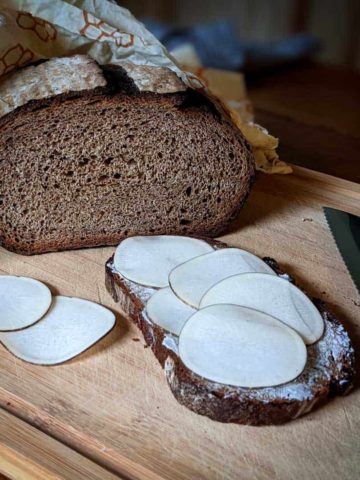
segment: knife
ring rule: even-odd
[[[360,217],[335,209],[327,207],[323,207],[326,219],[339,251],[358,291],[360,292]]]

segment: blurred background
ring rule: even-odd
[[[249,96],[254,108],[255,120],[280,139],[278,153],[282,160],[354,181],[360,182],[360,0],[120,0],[119,4],[131,10],[167,47],[182,64],[191,66],[198,75],[202,74],[202,66],[244,73]]]
[[[360,0],[214,0],[124,0],[117,3],[130,9],[137,17],[148,18],[173,26],[182,28],[227,19],[231,20],[238,39],[247,42],[272,42],[286,38],[293,34],[304,33],[312,35],[320,41],[315,57],[317,61],[346,66],[352,69],[360,69]]]

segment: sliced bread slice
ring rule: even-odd
[[[237,127],[221,115],[207,98],[192,90],[162,95],[138,90],[130,78],[120,69],[105,69],[106,85],[73,92],[70,77],[65,93],[31,101],[22,86],[26,103],[0,118],[0,245],[17,253],[31,254],[68,249],[115,244],[127,236],[153,234],[186,234],[214,236],[220,233],[238,213],[248,194],[254,177],[254,162],[251,149]],[[43,76],[53,59],[36,67],[30,67],[32,72],[41,67]],[[11,75],[26,75],[27,68]],[[49,87],[47,91],[59,91]]]
[[[128,280],[121,276],[114,267],[114,260],[112,256],[106,264],[106,286],[115,301],[119,303],[122,309],[142,332],[145,340],[164,369],[169,386],[176,399],[183,405],[197,413],[218,421],[252,425],[268,425],[285,423],[311,411],[314,407],[320,405],[334,395],[343,395],[349,392],[353,386],[354,372],[354,351],[347,333],[341,323],[330,313],[322,302],[312,299],[322,316],[325,325],[323,337],[314,344],[307,347],[307,363],[300,376],[288,383],[273,387],[251,388],[235,387],[208,380],[196,374],[186,367],[179,357],[178,344],[178,337],[150,320],[145,309],[147,301],[157,290],[153,288],[145,287]],[[279,266],[275,260],[266,257],[264,261],[282,278],[294,282]],[[208,243],[216,249],[228,247],[224,243],[208,239]]]

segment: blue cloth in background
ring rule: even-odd
[[[221,19],[211,23],[201,24],[186,28],[175,27],[147,18],[142,20],[148,29],[170,50],[185,43],[192,43],[201,61],[203,66],[229,70],[255,70],[274,67],[303,60],[319,49],[320,43],[317,38],[309,34],[297,34],[278,41],[266,42],[256,42],[244,41],[239,38],[234,24],[231,20]]]

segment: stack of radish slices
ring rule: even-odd
[[[225,248],[217,249],[204,240],[177,236],[155,236],[151,237],[133,237],[125,240],[118,246],[114,258],[114,270],[124,278],[142,286],[156,290],[147,302],[145,313],[150,320],[178,338],[178,352],[183,363],[195,373],[207,379],[228,385],[253,388],[276,386],[293,380],[304,370],[307,359],[306,345],[314,344],[323,335],[324,323],[320,313],[306,295],[287,280],[278,276],[264,261],[249,252],[235,248]]]
[[[58,296],[52,297],[51,293],[47,286],[40,282],[31,278],[11,276],[0,276],[0,340],[11,353],[25,361],[36,364],[49,365],[55,365],[67,361],[83,352],[96,343],[112,329],[115,323],[115,317],[113,313],[104,307],[89,301],[72,297]]]

